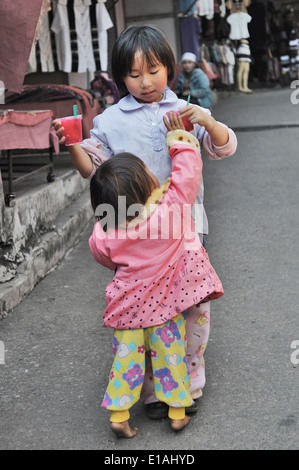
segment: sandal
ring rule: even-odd
[[[146,404],[145,407],[145,412],[148,418],[153,419],[164,419],[168,417],[168,405],[163,402],[153,402],[155,403]]]

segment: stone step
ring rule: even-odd
[[[4,207],[2,221],[0,256],[0,319],[6,316],[24,297],[30,293],[36,284],[54,268],[73,247],[79,239],[84,229],[93,216],[90,202],[89,189],[89,182],[83,179],[68,161],[68,165],[56,169],[55,181],[47,184],[35,179],[18,189],[14,207]]]

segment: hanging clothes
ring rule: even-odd
[[[34,41],[31,48],[26,69],[25,75],[32,73],[35,73],[37,70],[36,50],[36,44],[35,39]]]
[[[193,16],[179,18],[180,31],[181,43],[181,48],[182,54],[185,52],[191,52],[195,54],[198,59],[200,56],[200,49],[199,36],[202,32],[201,23],[199,19]]]
[[[250,41],[250,45],[252,56],[265,54],[267,47],[268,40],[267,42],[268,35],[266,29],[266,16],[267,18],[266,9],[266,5],[262,2],[252,2],[248,7],[248,13],[252,18],[251,22],[248,25],[249,33],[251,38]]]
[[[49,23],[49,19],[48,12],[44,12],[40,17],[40,26],[38,42],[40,55],[41,69],[42,72],[54,72],[55,70],[51,43],[51,39]]]
[[[214,0],[197,0],[196,6],[198,15],[203,16],[208,16],[213,17],[214,13]]]
[[[241,12],[237,12],[239,13],[234,13],[230,15],[227,17],[227,21],[230,25],[231,29],[230,31],[229,38],[233,40],[237,40],[246,39],[250,37],[249,31],[248,29],[248,25],[251,21],[252,18],[249,14]]]
[[[222,18],[223,16],[223,19],[226,15],[226,9],[225,0],[216,0],[214,4],[214,9],[215,13],[219,13]]]
[[[180,13],[184,13],[189,15],[193,13],[195,11],[195,7],[196,1],[194,0],[179,0],[178,3],[178,8]]]
[[[92,4],[91,0],[74,0],[74,7],[75,25],[77,38],[78,56],[78,73],[83,73],[87,71],[93,72],[96,70],[96,66],[93,51],[91,30],[90,19],[90,5]]]
[[[108,67],[108,35],[107,31],[114,26],[109,14],[104,4],[106,0],[97,0],[98,2],[96,6],[96,16],[98,36],[99,55],[101,67],[101,71],[107,71]]]
[[[41,72],[51,72],[55,71],[51,44],[51,40],[49,26],[49,21],[48,12],[52,9],[50,0],[43,0],[41,8],[40,15],[37,26],[34,39],[30,53],[26,70],[26,74],[36,72],[38,68],[37,63],[37,45],[39,50],[41,65]]]
[[[234,78],[235,60],[235,56],[233,52],[229,46],[227,45],[226,44],[223,48],[223,52],[224,52],[226,58],[227,68],[227,84],[229,85],[233,85],[234,83]]]
[[[57,1],[53,1],[54,8],[52,9],[55,11],[53,21],[51,26],[51,30],[55,33],[55,37],[57,57],[58,64],[59,70],[70,73],[72,69],[72,57],[70,36],[70,32],[68,16],[67,5],[67,0],[59,0]]]
[[[298,39],[296,30],[292,30],[290,34],[289,43],[289,48],[290,64],[291,68],[290,72],[292,80],[293,79],[297,79],[299,75],[299,37]]]

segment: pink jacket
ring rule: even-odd
[[[160,187],[153,191],[141,216],[129,223],[126,228],[104,233],[98,221],[95,225],[89,242],[91,251],[96,261],[112,270],[117,268],[115,276],[106,289],[106,309],[104,313],[104,326],[120,329],[146,328],[164,323],[193,305],[220,297],[223,293],[222,285],[209,260],[208,254],[203,247],[195,230],[191,212],[201,182],[202,164],[199,143],[195,137],[183,130],[178,130],[167,133],[166,141],[172,161],[172,176]]]

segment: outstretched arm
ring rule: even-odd
[[[166,144],[170,155],[172,159],[172,164],[171,183],[169,189],[169,193],[173,192],[173,199],[178,203],[189,204],[193,205],[200,187],[202,172],[202,163],[199,143],[195,136],[184,130],[184,126],[180,116],[174,112],[169,114],[169,123],[164,115],[164,123],[168,131],[166,135]]]

